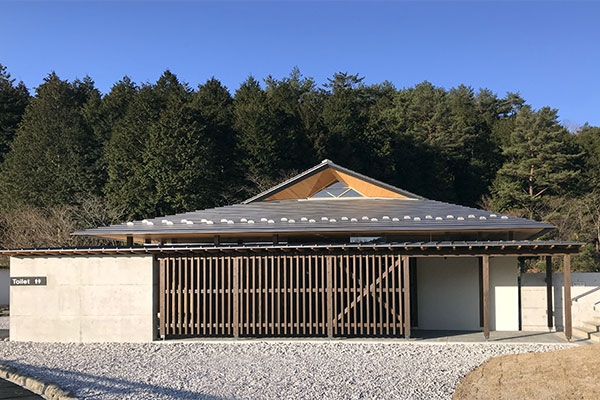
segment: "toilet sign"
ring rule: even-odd
[[[11,286],[46,286],[47,281],[47,277],[11,277]]]

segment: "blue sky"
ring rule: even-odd
[[[233,91],[251,74],[259,78],[269,75],[279,78],[288,74],[294,66],[321,84],[337,70],[362,74],[368,84],[388,80],[398,87],[409,87],[425,80],[447,88],[463,83],[477,88],[488,87],[502,96],[508,91],[517,91],[536,108],[547,105],[558,109],[561,120],[600,125],[600,2],[377,2],[343,1],[191,2],[31,2],[1,1],[0,6],[0,60],[14,77],[35,88],[50,71],[56,71],[62,78],[71,79],[90,75],[104,93],[125,74],[138,82],[155,81],[167,67],[193,86],[215,75]]]

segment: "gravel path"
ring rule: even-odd
[[[138,344],[52,344],[8,342],[0,344],[0,359],[34,376],[55,382],[67,389],[72,390],[83,400],[94,399],[222,399],[228,398],[257,399],[359,399],[448,399],[462,376],[491,357],[504,354],[554,350],[568,346],[562,345],[508,344],[361,343],[354,342],[284,342],[252,341],[248,342],[213,343],[205,342]]]

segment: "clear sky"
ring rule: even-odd
[[[103,93],[126,74],[137,82],[155,81],[167,67],[194,87],[214,75],[233,91],[251,74],[258,78],[270,75],[281,79],[297,65],[304,75],[314,77],[320,85],[337,70],[362,74],[368,84],[388,80],[398,87],[409,87],[425,80],[447,88],[463,83],[477,88],[486,87],[503,96],[507,91],[517,91],[536,108],[547,105],[559,109],[560,120],[600,125],[600,2],[384,2],[337,1],[197,2],[58,2],[0,1],[0,60],[13,76],[33,89],[51,70],[69,80],[90,75]]]

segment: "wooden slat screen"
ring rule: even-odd
[[[392,254],[297,254],[291,253],[275,254],[271,253],[239,256],[219,255],[198,255],[156,256],[159,263],[159,333],[162,338],[204,337],[325,336],[349,337],[366,336],[403,336],[404,279],[401,256]]]

